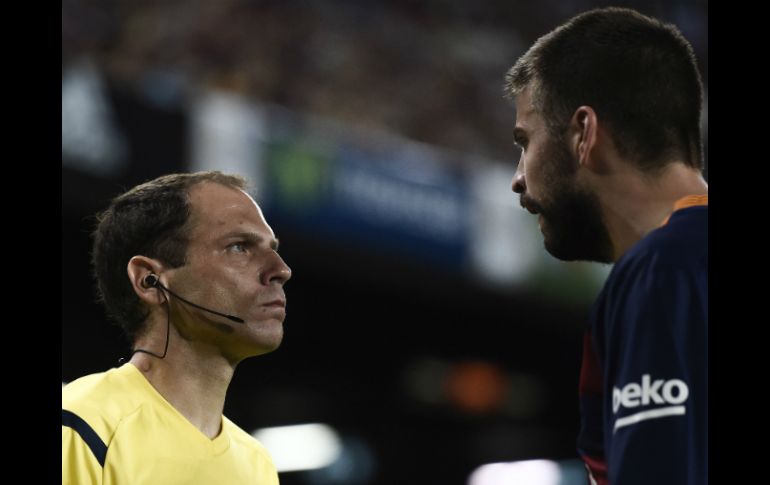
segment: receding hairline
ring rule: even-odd
[[[246,186],[239,187],[210,180],[203,180],[193,184],[189,187],[186,193],[189,216],[186,224],[185,230],[190,230],[195,222],[195,219],[203,215],[202,209],[208,207],[207,201],[203,200],[199,198],[202,190],[213,188],[217,186],[227,189],[232,193],[236,193],[246,198],[250,203],[252,208],[256,210],[261,218],[266,221],[262,209],[253,196],[249,192]]]

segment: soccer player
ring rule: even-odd
[[[603,8],[578,15],[536,41],[507,73],[505,91],[516,105],[515,141],[523,150],[511,186],[525,209],[538,216],[546,250],[558,259],[615,263],[593,309],[585,336],[580,385],[581,427],[577,445],[593,484],[707,485],[708,401],[708,187],[701,173],[703,161],[700,125],[703,90],[692,47],[677,28],[629,9]]]

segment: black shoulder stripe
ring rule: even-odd
[[[72,412],[62,409],[62,425],[69,427],[78,433],[91,450],[99,463],[103,468],[106,456],[107,447],[94,430],[81,418]]]

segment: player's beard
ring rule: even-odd
[[[546,250],[557,259],[568,261],[582,260],[609,263],[613,262],[613,248],[611,238],[604,222],[600,204],[597,195],[585,187],[581,187],[577,180],[576,174],[577,162],[567,148],[565,141],[555,140],[547,151],[544,159],[552,169],[544,177],[550,196],[542,201],[528,201],[541,215],[541,229]]]

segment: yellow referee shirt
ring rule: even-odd
[[[277,472],[266,449],[252,437],[223,416],[221,433],[214,440],[206,437],[158,393],[134,365],[128,363],[118,368],[80,378],[64,387],[62,393],[62,485],[84,485],[93,484],[106,485],[179,484],[192,485],[231,484],[278,485]]]

